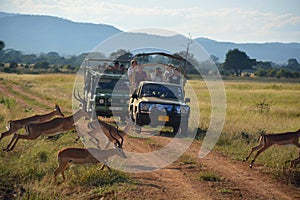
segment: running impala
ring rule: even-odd
[[[11,135],[19,130],[19,129],[23,128],[27,125],[33,123],[39,123],[44,122],[49,120],[53,117],[57,115],[63,117],[64,117],[64,115],[61,111],[59,106],[57,105],[55,105],[55,110],[51,112],[41,115],[35,115],[27,118],[16,120],[11,120],[7,122],[7,131],[2,133],[0,138],[0,142],[4,137]]]
[[[259,140],[259,144],[257,146],[253,147],[252,148],[249,154],[246,158],[245,160],[246,162],[254,151],[258,150],[253,160],[251,161],[250,168],[252,168],[254,162],[258,155],[264,151],[271,146],[275,144],[282,145],[294,145],[300,148],[299,138],[300,136],[300,129],[294,132],[287,132],[275,134],[271,134],[265,135],[260,136]]]
[[[98,148],[72,148],[74,147],[62,149],[58,154],[58,159],[59,165],[57,169],[55,170],[54,175],[54,180],[56,184],[56,178],[59,173],[61,173],[63,178],[63,180],[65,180],[65,176],[64,171],[68,168],[70,164],[97,164],[101,162],[104,163],[101,168],[101,171],[105,166],[109,169],[110,173],[111,171],[110,167],[106,165],[107,159],[112,156],[117,155],[123,158],[127,158],[126,154],[124,153],[122,148],[124,139],[120,134],[119,137],[121,138],[121,142],[111,134],[110,136],[115,139],[115,144],[117,144],[114,148],[106,150],[101,150]]]
[[[42,135],[47,136],[51,136],[60,134],[66,132],[75,128],[75,122],[77,122],[81,117],[85,117],[90,118],[89,114],[85,111],[86,105],[85,103],[78,93],[78,97],[77,97],[74,92],[74,96],[80,103],[81,101],[81,106],[79,110],[77,112],[72,115],[66,117],[60,118],[55,118],[49,121],[40,123],[30,124],[29,124],[24,127],[26,131],[26,134],[24,135],[19,134],[15,133],[11,141],[7,147],[4,151],[9,151],[13,150],[19,139],[35,140],[36,139],[40,136]]]
[[[112,142],[116,141],[115,140],[115,138],[120,139],[120,137],[124,137],[127,133],[128,130],[133,126],[132,123],[128,123],[124,129],[125,130],[119,130],[118,127],[108,124],[111,123],[117,123],[113,120],[108,120],[104,118],[100,118],[99,120],[94,120],[88,124],[88,128],[91,130],[88,133],[89,135],[93,137],[97,140],[96,135],[103,132],[104,134],[107,138],[108,139],[104,148],[105,149],[107,149],[108,145],[110,144],[109,141]],[[99,140],[98,142],[96,141],[99,145]]]

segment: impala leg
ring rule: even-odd
[[[271,146],[263,146],[262,148],[258,150],[255,156],[251,162],[250,166],[248,167],[252,168],[253,164],[258,156],[260,154],[264,151],[269,147]]]
[[[250,157],[253,152],[257,150],[262,148],[263,146],[263,145],[261,142],[260,144],[254,147],[253,146],[250,152],[244,161],[247,161]]]
[[[1,133],[0,140],[0,142],[3,138],[12,134],[15,132],[15,131],[11,129],[5,132]]]
[[[106,167],[109,171],[110,173],[112,171],[110,167],[105,164],[102,164],[101,168],[99,169],[102,170]]]
[[[5,149],[2,150],[4,151],[9,151],[12,145],[16,139],[18,135],[16,132],[8,145]]]
[[[15,134],[15,141],[11,147],[6,151],[10,151],[13,150],[17,143],[19,139],[33,140],[37,138],[38,138],[38,136],[26,135]]]
[[[291,161],[290,167],[296,167],[298,163],[299,165],[300,161],[300,149],[299,152],[299,157]]]
[[[102,170],[103,170],[105,166],[105,164],[102,164],[101,168],[99,169]]]
[[[63,180],[65,181],[65,176],[64,172],[69,166],[69,164],[68,163],[64,164],[62,164],[60,163],[58,168],[55,170],[54,175],[54,180],[56,184],[56,178],[59,173],[63,174],[62,175]]]
[[[297,158],[291,161],[290,167],[292,168],[296,167],[299,162],[300,164],[300,157]]]

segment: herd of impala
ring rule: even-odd
[[[81,164],[90,163],[94,164],[99,163],[103,163],[101,170],[106,166],[111,172],[111,169],[106,164],[108,158],[114,155],[117,155],[123,158],[127,158],[127,157],[122,148],[123,146],[124,136],[130,127],[129,123],[122,132],[119,128],[108,123],[98,119],[90,122],[88,125],[89,131],[87,134],[93,137],[96,141],[97,148],[75,148],[71,147],[62,149],[58,153],[58,161],[59,165],[54,174],[54,179],[56,183],[57,174],[61,173],[64,181],[65,179],[64,171],[68,168],[70,164]],[[81,117],[90,118],[89,114],[86,111],[86,105],[84,100],[80,97],[79,93],[76,95],[74,91],[74,98],[80,102],[80,109],[72,115],[66,116],[62,113],[59,106],[55,104],[55,110],[43,115],[39,115],[17,120],[11,120],[7,122],[7,131],[3,132],[0,137],[0,141],[5,137],[13,134],[12,140],[4,150],[5,151],[10,151],[14,149],[19,139],[36,140],[40,135],[51,136],[66,132],[75,128],[75,124]],[[250,168],[252,168],[254,162],[258,155],[274,144],[281,145],[295,145],[300,149],[299,137],[300,137],[300,129],[294,132],[289,132],[273,134],[263,135],[259,138],[259,144],[251,149],[251,151],[244,161],[247,161],[253,152],[257,150],[257,152],[253,160],[251,161]],[[107,137],[107,142],[104,150],[100,150],[99,141],[96,136],[99,132],[99,127],[102,131],[100,132]],[[296,167],[300,162],[300,150],[299,151],[299,157],[291,161],[291,167]],[[109,141],[115,144],[114,148],[108,150]],[[17,131],[24,128],[26,132],[25,134],[18,134]],[[57,115],[59,117],[52,118]]]
[[[55,110],[43,115],[39,115],[17,120],[11,120],[7,122],[7,131],[2,133],[0,137],[0,141],[5,137],[13,134],[12,139],[4,151],[10,151],[14,149],[19,139],[34,140],[41,136],[51,136],[60,134],[66,132],[75,128],[75,124],[81,117],[90,118],[89,114],[86,111],[86,106],[85,101],[81,98],[79,94],[76,96],[74,91],[74,98],[80,102],[80,109],[72,115],[66,116],[62,113],[59,106],[55,104]],[[97,148],[75,148],[71,147],[62,149],[58,153],[58,161],[59,165],[54,174],[54,179],[56,183],[56,176],[61,172],[64,181],[65,179],[64,171],[68,168],[70,164],[84,164],[89,163],[94,164],[99,163],[103,163],[102,169],[106,166],[111,172],[111,169],[106,164],[108,158],[112,156],[117,155],[123,158],[127,158],[127,157],[122,148],[124,139],[125,132],[120,130],[114,126],[99,120],[94,120],[87,125],[91,129],[88,134],[103,132],[107,136],[108,140],[114,143],[115,147],[111,149],[105,149],[109,146],[107,144],[103,151],[97,144]],[[95,129],[96,122],[100,124],[102,130],[100,131]],[[26,132],[25,134],[18,134],[17,131],[24,128]],[[59,117],[52,118],[57,115]]]

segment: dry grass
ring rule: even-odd
[[[67,173],[69,181],[58,186],[51,184],[54,170],[57,166],[56,155],[58,150],[67,146],[82,146],[74,141],[77,135],[69,133],[64,135],[58,141],[50,141],[40,138],[35,141],[21,141],[13,152],[0,152],[0,194],[7,194],[9,198],[23,190],[23,199],[45,199],[49,197],[59,199],[70,199],[75,198],[72,193],[81,194],[80,199],[88,198],[91,193],[100,195],[113,189],[118,190],[131,188],[130,180],[126,174],[113,173],[111,180],[105,172],[98,174],[96,165],[87,167],[83,166],[70,169]],[[269,133],[291,131],[299,129],[300,105],[300,83],[294,83],[236,81],[230,80],[224,82],[226,90],[227,104],[226,119],[224,127],[216,149],[220,150],[236,159],[243,160],[251,147],[256,144],[260,132]],[[25,117],[36,114],[36,108],[43,104],[42,110],[50,109],[57,102],[68,115],[72,110],[72,101],[71,103],[73,84],[75,79],[75,75],[30,75],[0,74],[0,82],[8,86],[17,85],[28,94],[43,99],[38,105],[30,96],[24,100],[29,106],[25,110],[14,98],[10,98],[0,93],[0,128],[1,132],[5,130],[5,125],[7,120]],[[296,157],[297,151],[296,147],[271,147],[258,158],[256,163],[264,165],[276,176],[282,178],[299,177],[299,171],[288,172],[288,161]],[[200,129],[206,130],[210,122],[211,106],[209,93],[203,81],[190,81],[197,96],[200,109]],[[257,104],[263,102],[267,103],[270,109],[261,112]],[[11,137],[1,140],[0,147],[4,149]],[[191,162],[188,157],[183,157],[186,162]],[[23,97],[16,92],[14,96]],[[88,182],[92,182],[93,186],[88,186]],[[50,101],[53,105],[47,105]],[[101,184],[101,192],[98,188]],[[107,181],[103,183],[102,179]]]

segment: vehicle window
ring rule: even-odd
[[[121,80],[117,79],[100,79],[98,83],[98,87],[102,89],[107,89],[112,90],[117,89],[121,90],[120,89],[128,90],[129,89],[128,84],[125,80],[119,79]]]
[[[141,96],[147,97],[152,96],[164,98],[177,99],[183,99],[183,97],[182,90],[180,86],[176,86],[170,85],[167,86],[159,84],[145,84],[142,89],[141,94]]]

